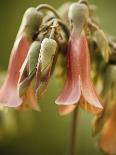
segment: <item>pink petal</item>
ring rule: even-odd
[[[98,108],[95,110],[100,110],[101,112],[102,106],[103,105],[101,105],[98,97],[96,93],[95,89],[91,80],[90,71],[90,59],[88,47],[87,41],[85,36],[81,36],[78,42],[76,43],[79,44],[78,53],[79,51],[78,55],[79,59],[78,58],[78,62],[80,65],[80,78],[81,84],[82,94],[87,102],[94,107]]]
[[[79,73],[80,67],[78,61],[78,50],[76,46],[75,42],[72,42],[72,38],[70,38],[68,45],[68,56],[67,54],[68,64],[67,79],[65,83],[64,87],[59,96],[56,100],[55,103],[59,105],[71,105],[77,103],[79,100],[81,95],[80,84],[80,77]]]
[[[102,107],[99,100],[94,87],[91,80],[90,75],[90,60],[88,47],[86,37],[84,36],[80,36],[79,38],[73,33],[72,33],[69,41],[68,48],[68,58],[67,56],[68,62],[68,70],[67,79],[65,83],[65,85],[62,91],[59,96],[55,102],[56,104],[61,105],[71,105],[76,103],[79,101],[81,94],[81,90],[82,92],[82,94],[87,102],[91,104],[89,105],[88,103],[87,108],[87,110],[93,112],[93,113],[97,113],[101,111]],[[82,104],[81,104],[82,106],[84,105]]]
[[[8,70],[8,74],[2,87],[0,90],[0,103],[3,104],[4,104],[10,107],[15,107],[19,105],[21,101],[22,100],[18,97],[17,92],[17,86],[19,75],[19,71],[23,63],[28,51],[30,43],[29,42],[27,39],[26,35],[24,34],[23,34],[18,38],[17,38],[15,42],[11,53],[9,65]]]

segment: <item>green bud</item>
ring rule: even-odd
[[[47,38],[46,38],[42,41],[41,45],[40,54],[39,56],[37,69],[36,76],[36,94],[39,99],[45,92],[48,84],[48,83],[51,73],[54,62],[54,57],[56,53],[57,47],[57,42],[55,40]]]
[[[39,58],[38,62],[39,61],[40,61],[42,66],[41,71],[45,69],[51,62],[51,61],[55,54],[56,53],[57,45],[56,41],[52,39],[45,38],[42,42],[41,45],[40,53]]]
[[[27,10],[24,15],[22,20],[22,24],[20,29],[20,33],[21,31],[25,31],[26,33],[27,34],[33,36],[38,30],[41,24],[42,20],[42,14],[39,12],[34,8],[31,8],[27,9]]]
[[[41,45],[39,41],[34,41],[31,45],[30,49],[29,50],[28,57],[29,69],[29,73],[30,75],[32,71],[36,68],[38,60],[40,49]]]

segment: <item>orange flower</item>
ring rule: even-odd
[[[114,104],[113,108],[112,106],[112,111],[110,112],[110,116],[105,123],[101,132],[100,143],[99,142],[100,147],[104,152],[109,154],[111,155],[115,155],[116,153],[116,104]]]

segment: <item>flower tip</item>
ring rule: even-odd
[[[14,107],[14,108],[19,106],[21,102],[21,100],[17,95],[15,91],[16,90],[14,90],[9,87],[6,89],[6,85],[3,85],[3,86],[0,91],[0,104],[6,107]]]
[[[80,102],[80,104],[79,104],[84,110],[93,114],[96,115],[100,114],[102,112],[103,108],[101,104],[96,105],[98,106],[90,104],[86,102]]]
[[[36,8],[32,7],[30,8],[28,8],[24,14],[22,21],[21,28],[21,30],[19,32],[23,31],[22,30],[26,32],[26,34],[30,35],[28,36],[33,36],[38,29],[41,24],[43,17],[42,13],[37,11]]]
[[[40,107],[36,104],[37,105],[30,105],[26,103],[22,103],[22,104],[15,108],[18,110],[24,111],[32,109],[33,110],[38,112],[42,112],[41,111]]]
[[[68,16],[70,20],[77,30],[77,26],[81,25],[86,22],[89,16],[89,12],[88,7],[84,4],[74,3],[69,7],[69,11]]]
[[[40,112],[41,110],[39,106],[37,105],[39,104],[36,104],[32,106],[31,109],[35,111]]]
[[[64,106],[66,105],[61,105],[58,107],[58,111],[60,115],[60,116],[64,116],[72,112],[76,107],[76,105]]]

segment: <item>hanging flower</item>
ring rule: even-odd
[[[104,71],[103,78],[103,89],[101,93],[104,100],[104,108],[101,114],[97,115],[94,120],[93,123],[93,135],[100,134],[99,145],[100,149],[106,153],[113,155],[116,154],[116,147],[115,149],[116,143],[116,132],[115,134],[116,126],[115,120],[116,118],[116,77],[115,79],[116,71],[116,66],[109,63]]]
[[[36,9],[32,8],[29,8],[25,13],[23,18],[22,23],[17,36],[11,53],[8,70],[8,74],[3,85],[0,90],[0,103],[11,107],[17,107],[20,103],[21,101],[17,94],[17,85],[19,77],[19,71],[25,59],[28,52],[29,47],[32,41],[34,36],[38,30],[42,18],[40,13],[37,12]]]
[[[99,100],[94,87],[91,80],[90,73],[90,59],[88,45],[86,37],[84,33],[85,32],[81,32],[86,21],[87,16],[88,16],[87,8],[84,4],[80,4],[76,3],[72,4],[69,10],[69,18],[71,22],[72,20],[72,30],[68,44],[67,51],[67,63],[68,61],[67,67],[68,71],[67,72],[67,79],[65,83],[64,87],[59,96],[56,100],[56,104],[61,105],[59,111],[60,109],[61,114],[65,114],[71,111],[76,107],[78,102],[80,101],[80,105],[85,108],[84,109],[93,113],[97,113],[101,111],[102,107]],[[85,100],[88,103],[90,104],[85,104]],[[80,98],[84,98],[84,103],[82,99]],[[78,14],[75,13],[79,12],[78,13]]]
[[[112,106],[112,111],[110,111],[110,116],[105,123],[102,129],[100,134],[100,138],[99,145],[102,150],[106,153],[110,154],[111,155],[115,155],[116,153],[116,104],[114,104],[113,108]]]
[[[65,114],[70,112],[75,109],[76,105],[79,101],[81,106],[88,111],[93,113],[97,113],[101,111],[102,107],[98,98],[94,87],[91,80],[90,73],[90,58],[89,53],[88,44],[85,32],[85,28],[88,24],[88,20],[89,14],[88,8],[85,4],[75,3],[70,6],[69,13],[69,20],[71,24],[71,32],[69,37],[69,32],[66,25],[58,18],[60,18],[55,11],[56,18],[46,18],[46,16],[42,19],[41,14],[37,12],[39,11],[47,5],[41,5],[35,9],[31,8],[27,10],[25,14],[15,43],[13,49],[9,66],[9,73],[5,82],[1,89],[0,94],[0,102],[4,103],[8,106],[13,107],[18,107],[22,109],[31,108],[35,110],[39,110],[37,102],[45,92],[50,78],[52,73],[53,73],[56,61],[59,54],[63,55],[67,60],[68,64],[67,65],[68,72],[67,73],[67,79],[63,90],[55,102],[59,107],[61,114]],[[66,47],[67,41],[68,43],[66,52]],[[68,36],[70,41],[67,40]],[[50,6],[50,10],[53,10]],[[86,102],[90,104],[86,104]]]
[[[39,43],[41,42],[37,41],[33,42],[30,48],[26,59],[20,71],[20,75],[18,85],[18,89],[19,95],[22,100],[22,102],[20,108],[25,108],[25,106],[31,108],[35,110],[39,110],[38,104],[37,102],[38,100],[44,93],[48,84],[48,81],[50,77],[53,65],[54,59],[55,54],[57,50],[57,44],[55,40],[47,38],[44,38],[41,44]]]

